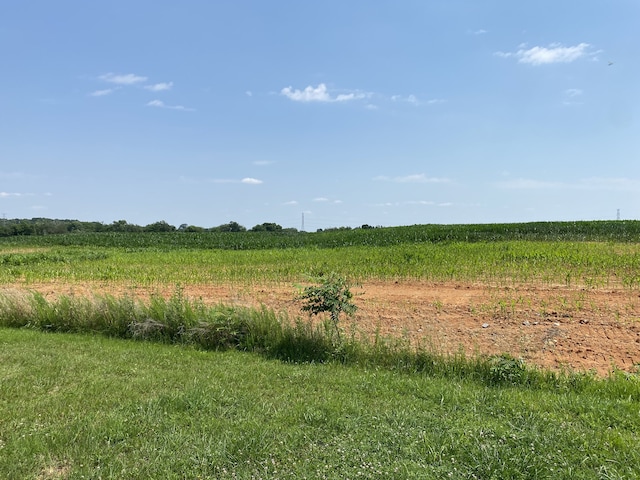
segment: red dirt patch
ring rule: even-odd
[[[359,329],[367,333],[401,337],[415,344],[421,344],[442,353],[489,354],[509,353],[522,358],[529,364],[551,369],[592,370],[603,376],[615,368],[635,372],[640,361],[640,293],[635,290],[608,290],[526,285],[508,288],[462,283],[428,283],[416,281],[381,282],[368,282],[353,289],[358,310],[353,320]],[[291,318],[304,315],[294,298],[298,290],[291,283],[265,286],[201,285],[184,287],[184,295],[193,298],[202,298],[208,303],[220,303],[254,306],[264,305],[276,311],[287,311]],[[39,291],[47,296],[63,294],[87,295],[93,293],[127,294],[144,297],[154,292],[169,296],[174,292],[174,288],[158,289],[127,288],[110,285],[69,285],[50,283],[22,287]]]

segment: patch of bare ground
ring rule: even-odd
[[[589,289],[529,284],[509,288],[467,283],[429,283],[418,281],[368,281],[352,289],[358,309],[352,320],[359,330],[367,334],[400,337],[414,344],[431,348],[440,353],[450,354],[463,352],[467,355],[508,353],[525,360],[528,364],[554,370],[594,371],[604,376],[614,368],[635,372],[640,362],[640,291],[625,289]],[[201,298],[209,304],[222,303],[254,307],[263,305],[278,312],[287,312],[291,318],[304,315],[295,297],[299,290],[293,283],[261,286],[231,285],[193,285],[184,287],[184,294],[191,298]],[[143,298],[153,293],[171,296],[176,288],[138,288],[108,285],[46,283],[20,286],[51,296],[62,294],[87,295],[95,294],[130,295]]]

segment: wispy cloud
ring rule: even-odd
[[[147,85],[144,87],[145,89],[153,92],[157,92],[169,90],[173,87],[173,82],[165,82],[167,83],[162,82],[164,83],[159,83],[151,85]]]
[[[373,179],[376,181],[384,181],[398,183],[449,183],[452,181],[450,179],[441,177],[429,177],[424,174],[412,174],[414,175],[400,176],[394,177],[382,176],[378,176]]]
[[[560,189],[567,190],[571,189],[576,190],[599,190],[622,191],[636,191],[640,192],[640,180],[621,177],[591,177],[587,178],[579,179],[574,182],[550,181],[522,178],[514,179],[495,183],[499,188],[521,190],[539,190]]]
[[[433,105],[445,103],[444,99],[437,98],[433,98],[428,100],[421,100],[414,94],[404,96],[402,95],[393,95],[389,98],[395,102],[402,102],[411,104],[416,106],[425,105]]]
[[[591,50],[591,45],[587,43],[582,43],[572,46],[564,46],[558,43],[553,43],[547,47],[537,46],[529,48],[525,45],[520,45],[518,50],[514,52],[496,52],[495,55],[505,58],[517,58],[519,63],[528,64],[535,66],[557,63],[569,63],[585,57],[592,56],[598,53]]]
[[[179,180],[185,183],[196,184],[201,184],[205,183],[212,184],[237,184],[258,185],[264,183],[263,181],[255,178],[247,177],[241,179],[223,178],[199,178],[183,176],[179,176]]]
[[[183,105],[166,105],[163,101],[159,100],[156,99],[151,101],[146,104],[146,106],[153,107],[168,109],[186,111],[195,111],[195,109],[182,106]]]
[[[254,185],[262,184],[264,182],[261,180],[249,177],[248,177],[241,179],[241,183],[245,184]]]
[[[281,205],[290,206],[294,206],[298,205],[298,201],[294,200],[289,201],[285,202]]]
[[[99,78],[104,81],[120,85],[132,85],[148,81],[146,77],[133,74],[122,74],[108,73],[100,76]]]
[[[317,87],[307,86],[304,90],[294,89],[291,86],[283,88],[280,93],[291,100],[299,102],[323,102],[327,103],[334,102],[343,102],[367,98],[371,95],[366,93],[357,91],[346,93],[331,94],[325,83],[320,83]]]
[[[28,193],[10,192],[6,192],[2,191],[1,193],[0,191],[0,198],[21,197],[32,197],[37,195],[33,193]]]
[[[488,33],[488,31],[484,29],[478,29],[476,30],[470,30],[469,29],[468,34],[473,35],[483,35]]]
[[[324,197],[317,197],[311,200],[314,202],[321,203],[328,203],[339,204],[344,203],[340,200],[336,200],[338,199],[332,200],[331,199]]]
[[[391,98],[392,101],[406,102],[412,104],[417,105],[420,103],[418,99],[415,95],[412,94],[407,96],[397,95],[392,95]]]
[[[90,93],[89,96],[96,97],[100,97],[109,95],[115,91],[115,89],[107,89],[97,90],[95,91]]]

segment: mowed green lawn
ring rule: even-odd
[[[640,478],[640,383],[637,376],[581,384],[581,388],[539,389],[509,386],[489,386],[473,381],[332,364],[290,364],[239,351],[207,352],[185,347],[84,335],[53,334],[17,329],[0,329],[0,478],[13,479],[97,478],[144,479],[238,478],[242,479],[403,478],[555,479]]]

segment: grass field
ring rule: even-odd
[[[519,292],[532,285],[571,287],[578,292],[624,290],[631,299],[640,287],[640,251],[637,222],[588,222],[582,223],[444,227],[431,226],[293,234],[75,234],[0,239],[0,478],[112,478],[531,478],[640,478],[640,375],[615,371],[605,379],[582,373],[559,374],[530,369],[510,356],[485,358],[444,357],[383,339],[373,345],[349,336],[342,344],[321,329],[271,311],[213,305],[181,296],[183,286],[224,284],[231,289],[250,289],[309,282],[309,276],[335,272],[354,281],[394,282],[405,280],[464,282],[490,286],[515,286]],[[49,298],[31,290],[34,285],[75,287],[80,291],[125,291],[124,297],[75,295]],[[128,294],[139,290],[174,290],[171,299],[156,295],[139,300]]]
[[[333,364],[290,364],[236,351],[210,352],[179,346],[124,341],[97,336],[40,333],[31,331],[0,329],[0,470],[3,478],[167,478],[335,478],[475,478],[632,479],[640,477],[639,429],[640,423],[638,382],[619,391],[615,383],[581,383],[581,388],[539,389],[488,385],[471,380],[392,372],[386,369],[350,367]]]

